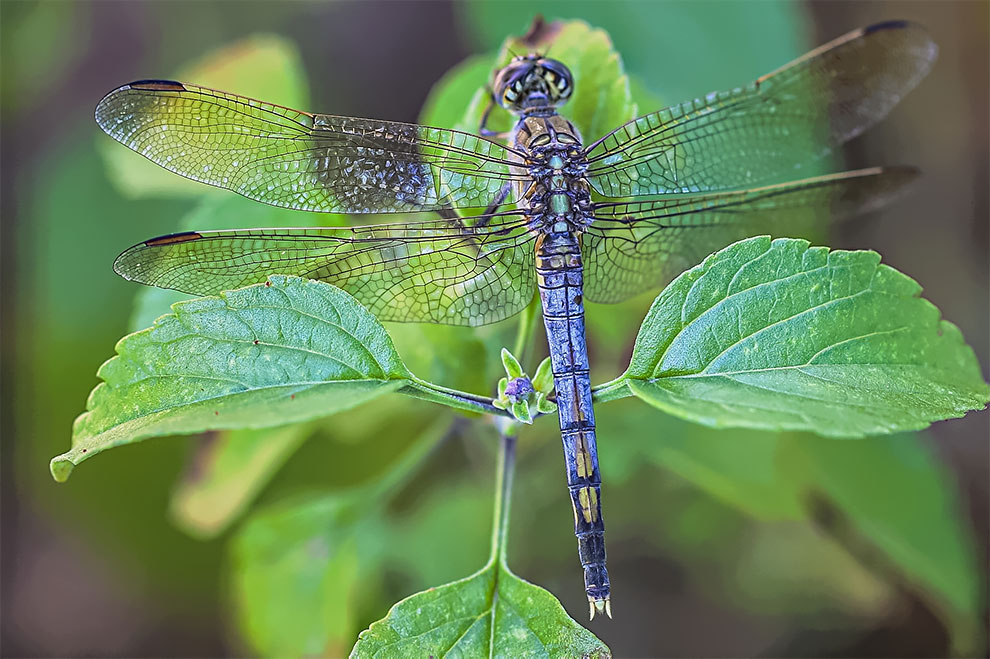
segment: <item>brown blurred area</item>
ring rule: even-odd
[[[277,32],[298,44],[308,73],[313,110],[414,122],[432,84],[473,51],[452,2],[352,2],[291,4],[222,2],[176,3],[107,2],[41,3],[54,13],[69,12],[73,31],[53,36],[70,44],[57,60],[45,63],[45,77],[27,77],[20,62],[44,57],[45,43],[14,43],[9,32],[3,45],[4,96],[0,105],[3,315],[0,464],[0,655],[5,656],[237,656],[246,652],[234,644],[221,594],[227,585],[221,547],[210,548],[163,526],[150,536],[140,529],[150,515],[165,515],[170,480],[183,460],[180,452],[149,442],[100,460],[137,461],[137,470],[114,484],[80,480],[122,499],[140,487],[155,492],[125,523],[101,523],[98,511],[73,508],[73,517],[54,512],[80,491],[53,484],[46,471],[47,459],[67,447],[71,422],[95,381],[94,345],[81,339],[57,359],[66,380],[78,384],[47,401],[27,400],[37,380],[29,344],[46,311],[35,304],[32,291],[73,282],[23,279],[28,264],[47,257],[25,247],[63,239],[23,221],[56,150],[96,140],[92,110],[101,93],[135,77],[163,77],[192,56],[259,31]],[[850,169],[880,164],[915,164],[925,172],[913,192],[890,211],[840,226],[832,247],[877,250],[886,262],[922,283],[928,298],[963,332],[987,375],[990,344],[990,2],[844,2],[807,2],[815,45],[856,27],[888,19],[909,19],[927,26],[941,50],[931,74],[889,117],[847,148]],[[643,583],[675,592],[666,622],[637,618],[632,600],[612,633],[649,637],[636,647],[641,654],[724,656],[729,647],[762,647],[756,619],[725,604],[689,596],[675,565],[632,557],[627,573],[641,562]],[[768,656],[792,656],[808,648],[830,648],[835,656],[939,656],[947,651],[946,631],[923,603],[906,594],[907,608],[868,634],[835,644],[819,638],[829,630],[797,629],[761,650]],[[980,556],[985,597],[990,527],[990,417],[984,412],[933,426],[927,436],[960,485]],[[98,303],[113,311],[107,319],[90,318],[88,306],[71,309],[65,332],[84,335],[93,324],[102,333],[97,354],[106,357],[111,347],[102,337],[124,335],[132,288],[111,283]],[[153,557],[156,544],[168,540],[178,553],[162,559],[177,577],[153,578],[140,558],[108,550],[98,537],[123,532]],[[98,254],[76,253],[80,263],[97,261],[104,270],[121,246],[171,230],[170,225],[153,226],[137,217]],[[2,0],[0,17],[8,26],[29,20],[38,3]],[[722,624],[725,637],[698,638],[699,620]],[[80,209],[79,222],[98,222],[99,211]]]
[[[850,25],[867,25],[881,20],[906,19],[925,25],[940,48],[939,57],[927,79],[883,122],[852,143],[848,149],[850,166],[864,166],[870,163],[891,164],[895,144],[897,163],[911,163],[921,168],[923,174],[913,191],[891,211],[866,222],[849,222],[839,226],[833,246],[854,249],[872,249],[882,254],[884,261],[922,283],[924,295],[942,311],[944,317],[957,324],[977,354],[985,375],[990,354],[988,306],[990,299],[990,33],[990,2],[810,2],[818,42],[843,32]],[[950,466],[958,480],[972,523],[982,566],[990,565],[990,418],[985,414],[972,414],[956,423],[935,424],[928,432],[932,447]],[[905,656],[913,653],[910,641],[899,647]],[[984,620],[987,620],[987,588],[984,584]]]

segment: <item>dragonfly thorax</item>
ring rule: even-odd
[[[495,98],[502,107],[516,114],[526,114],[555,108],[566,102],[573,90],[573,79],[569,70],[563,63],[534,54],[523,56],[517,56],[506,66],[496,72],[492,86]]]
[[[561,116],[554,114],[549,116],[524,116],[516,125],[513,142],[518,149],[526,153],[525,165],[530,181],[523,192],[522,197],[529,211],[529,225],[531,230],[542,233],[581,232],[592,220],[592,203],[586,175],[588,164],[579,133],[571,123]]]
[[[533,154],[529,171],[532,181],[529,191],[530,227],[542,233],[576,232],[582,230],[591,222],[592,206],[589,187],[584,175],[587,167],[582,151],[557,144],[556,148],[542,147]]]

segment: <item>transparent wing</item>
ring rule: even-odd
[[[591,301],[605,303],[618,302],[638,293],[659,287],[684,270],[697,264],[707,255],[737,240],[754,235],[800,235],[809,228],[825,220],[871,210],[889,201],[918,176],[914,168],[899,167],[859,170],[742,191],[670,196],[635,202],[597,204],[595,218],[582,237],[582,251],[586,270],[584,294]]]
[[[534,235],[527,232],[519,214],[507,213],[482,228],[455,227],[444,221],[326,229],[272,229],[190,232],[156,238],[131,247],[118,257],[113,268],[122,276],[142,283],[204,296],[263,281],[271,274],[287,274],[325,281],[350,293],[381,320],[480,326],[513,316],[531,301],[535,290]]]
[[[883,118],[897,102],[925,76],[937,54],[937,47],[922,27],[898,20],[851,32],[742,88],[717,93],[649,114],[627,123],[589,147],[588,181],[601,195],[614,198],[669,193],[687,193],[746,188],[813,176],[806,167]]]
[[[457,131],[393,122],[307,113],[219,91],[172,81],[141,81],[122,86],[103,97],[96,109],[96,121],[111,137],[172,172],[276,206],[320,212],[375,213],[485,207],[507,181],[515,180],[509,149],[490,140]]]

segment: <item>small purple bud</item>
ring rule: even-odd
[[[505,396],[513,403],[517,403],[526,399],[535,391],[528,377],[511,378],[508,383],[505,389]]]

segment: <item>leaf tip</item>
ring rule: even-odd
[[[65,482],[73,471],[75,464],[65,456],[69,454],[62,454],[52,459],[50,463],[50,473],[55,481],[61,483]]]

